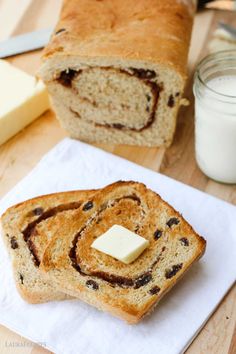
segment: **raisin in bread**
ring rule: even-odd
[[[45,235],[50,231],[51,239],[45,250],[40,267],[57,286],[62,291],[123,319],[129,323],[136,323],[157,304],[162,297],[182,276],[195,261],[201,257],[205,249],[205,240],[197,234],[178,212],[161,199],[159,195],[148,189],[143,184],[134,182],[117,182],[97,192],[78,209],[72,211],[68,214],[58,214],[53,220],[48,220],[46,225],[42,224],[41,232]],[[114,224],[121,225],[149,240],[150,246],[132,263],[128,265],[90,247],[93,241],[110,228]]]
[[[56,290],[52,282],[47,280],[45,276],[39,272],[39,264],[44,250],[50,237],[50,231],[43,235],[43,239],[38,233],[38,229],[40,229],[40,225],[48,220],[52,220],[56,215],[68,212],[77,209],[94,191],[75,191],[71,192],[58,193],[35,198],[11,207],[2,215],[1,220],[2,231],[3,237],[12,261],[14,277],[18,289],[22,297],[27,301],[31,303],[38,303],[55,300],[60,300],[69,299],[68,295]]]
[[[182,97],[186,79],[187,60],[195,5],[195,1],[167,0],[107,0],[101,1],[65,0],[63,6],[59,21],[48,45],[45,50],[39,75],[47,86],[51,99],[52,105],[62,125],[69,133],[71,137],[90,142],[100,142],[120,144],[144,145],[151,146],[170,145],[175,131],[177,113],[182,101]]]

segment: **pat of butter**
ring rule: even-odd
[[[34,120],[50,107],[47,91],[43,83],[32,76],[14,67],[4,60],[0,60],[0,145],[17,133]]]
[[[122,226],[118,225],[113,225],[109,230],[99,237],[92,243],[91,247],[95,249],[111,256],[127,264],[132,262],[149,246],[149,241],[142,237],[134,233]]]

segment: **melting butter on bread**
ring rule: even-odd
[[[136,323],[155,306],[166,292],[176,283],[195,261],[201,257],[205,249],[205,240],[196,233],[180,214],[164,201],[154,192],[148,189],[143,184],[135,182],[117,182],[100,190],[86,200],[78,209],[72,210],[67,213],[59,213],[52,219],[46,220],[39,229],[39,237],[43,239],[50,231],[50,239],[45,250],[40,264],[40,268],[62,292],[82,300],[100,309],[108,312],[123,319],[129,323]],[[93,241],[109,229],[113,224],[119,224],[145,238],[149,241],[149,247],[132,263],[127,265],[90,247]]]

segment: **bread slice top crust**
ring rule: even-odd
[[[40,273],[38,267],[40,261],[40,257],[44,250],[50,237],[50,233],[45,234],[43,239],[38,235],[37,230],[43,221],[54,218],[59,213],[67,212],[68,210],[77,208],[95,192],[91,191],[73,191],[69,192],[56,193],[42,196],[31,199],[10,207],[1,217],[1,223],[3,239],[10,255],[13,267],[13,272],[17,287],[22,297],[27,301],[31,303],[39,303],[48,301],[69,299],[68,295],[58,291],[52,283],[45,278],[44,274]]]
[[[40,267],[44,271],[51,277],[62,291],[79,298],[101,309],[106,310],[130,323],[136,323],[148,312],[185,272],[194,261],[201,257],[205,249],[205,240],[196,233],[183,217],[156,194],[141,183],[133,182],[118,182],[104,188],[96,193],[93,198],[88,200],[78,209],[66,214],[57,215],[53,221],[49,220],[42,224],[41,233],[51,232],[51,240],[46,247]],[[91,248],[92,242],[115,224],[121,225],[149,240],[150,245],[139,258],[129,265],[124,264],[103,253]]]
[[[193,1],[167,0],[108,0],[98,1],[76,0],[65,0],[63,5],[59,21],[50,42],[44,51],[43,62],[47,62],[61,70],[69,68],[73,69],[73,63],[78,62],[95,66],[130,66],[136,68],[149,69],[152,63],[167,66],[178,72],[182,76],[186,76],[186,66],[195,6]],[[47,82],[53,71],[42,67],[39,74]]]

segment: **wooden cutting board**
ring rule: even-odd
[[[194,154],[194,129],[193,110],[192,77],[196,64],[207,52],[208,41],[219,20],[226,21],[236,25],[236,13],[205,11],[196,15],[189,60],[189,80],[186,91],[186,96],[191,102],[190,106],[181,110],[178,119],[177,129],[173,145],[169,149],[105,145],[96,146],[156,171],[160,172],[184,183],[190,185],[236,205],[236,186],[220,184],[210,180],[200,172],[196,164]],[[60,127],[53,113],[49,111],[28,127],[0,148],[0,199],[36,165],[42,156],[58,142],[66,136],[66,132]],[[0,0],[0,41],[10,36],[41,28],[46,28],[54,25],[58,16],[62,0]],[[186,352],[190,354],[236,354],[236,286],[234,286]],[[4,327],[0,325],[0,354],[7,354],[40,354],[50,352],[10,331]],[[11,63],[24,70],[33,74],[39,65],[41,51],[37,51],[8,59]]]

